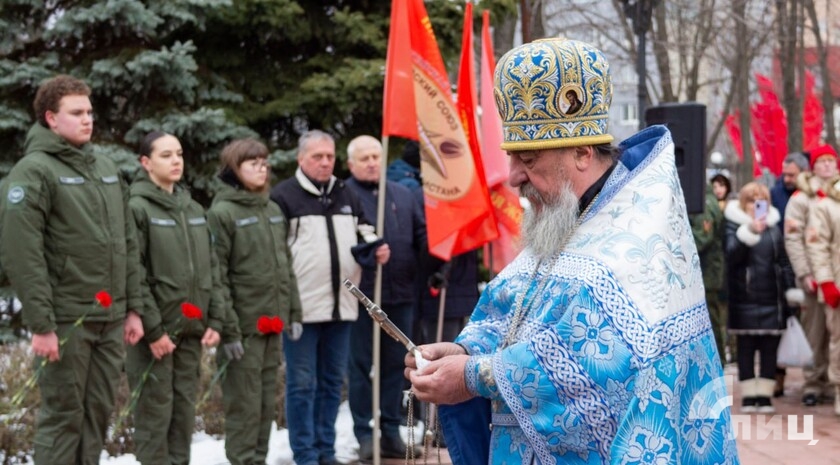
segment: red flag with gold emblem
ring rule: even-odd
[[[447,75],[423,0],[393,0],[392,5],[392,28],[388,39],[399,43],[390,42],[386,68],[386,85],[383,118],[383,135],[398,135],[418,139],[421,151],[421,161],[429,250],[431,254],[444,260],[479,247],[498,236],[482,165],[473,155],[465,129],[453,100]],[[414,108],[416,133],[413,137],[404,133],[405,124],[398,122],[396,118],[405,118],[409,108]],[[406,68],[406,60],[396,54],[409,49],[410,69]],[[412,92],[405,89],[406,75],[411,76]]]

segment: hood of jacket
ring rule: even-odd
[[[388,165],[387,172],[387,179],[393,181],[398,182],[405,178],[410,178],[419,183],[421,183],[421,171],[401,159],[397,159]]]
[[[248,191],[244,189],[239,189],[229,184],[225,183],[215,195],[213,202],[214,204],[219,201],[228,201],[239,204],[249,206],[264,206],[270,201],[268,192],[264,193],[256,193]]]
[[[827,186],[824,190],[826,195],[836,201],[840,201],[840,176],[835,176],[827,182]]]
[[[181,186],[176,184],[172,194],[162,189],[153,182],[146,171],[141,168],[138,172],[130,188],[130,195],[144,198],[153,203],[167,210],[173,210],[185,208],[191,202],[191,197],[188,191]]]
[[[754,218],[741,208],[738,200],[730,200],[725,207],[724,215],[726,219],[740,225],[747,225],[751,224]],[[768,227],[775,227],[781,219],[781,215],[777,209],[770,204],[766,222]]]
[[[797,191],[810,197],[814,197],[829,181],[824,181],[820,178],[811,172],[803,172],[797,177],[796,186]]]
[[[95,162],[95,156],[87,150],[88,144],[78,147],[74,146],[57,134],[46,128],[39,123],[35,123],[30,129],[27,134],[25,142],[25,153],[36,152],[43,152],[58,158],[65,163],[80,171],[86,171],[87,167]]]

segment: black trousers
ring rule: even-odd
[[[737,351],[739,380],[745,380],[755,378],[755,354],[758,353],[760,358],[759,367],[759,373],[758,377],[768,379],[774,379],[776,372],[776,362],[779,342],[782,336],[778,335],[751,335],[739,334],[736,339],[737,343]]]

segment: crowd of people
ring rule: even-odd
[[[217,346],[217,368],[222,375],[227,459],[233,464],[265,463],[281,356],[286,363],[286,415],[294,460],[298,465],[335,464],[335,423],[345,378],[361,460],[373,456],[371,318],[340,282],[347,277],[370,293],[380,270],[383,308],[404,333],[412,334],[428,364],[419,370],[414,356],[386,337],[381,347],[381,456],[405,457],[407,446],[399,435],[404,374],[418,400],[435,404],[454,463],[739,463],[728,410],[714,408],[727,398],[722,366],[730,352],[738,362],[745,410],[769,411],[777,374],[775,351],[787,317],[795,312],[792,289],[802,288],[807,331],[827,346],[825,367],[815,366],[811,378],[818,401],[830,384],[840,382],[840,322],[830,309],[840,304],[832,249],[840,201],[835,152],[827,148],[810,152],[813,174],[785,170],[784,189],[796,180],[796,193],[780,192],[788,207],[776,207],[776,192],[756,182],[743,185],[735,199],[727,199],[733,187],[725,177],[710,184],[703,216],[689,218],[676,170],[674,144],[666,126],[651,126],[616,146],[607,128],[612,86],[609,63],[601,51],[585,42],[558,38],[525,43],[504,54],[496,67],[494,88],[510,165],[510,183],[530,202],[521,229],[523,252],[478,294],[474,252],[444,263],[428,257],[417,144],[408,143],[402,157],[389,167],[385,192],[379,192],[383,148],[373,136],[356,137],[347,147],[349,179],[335,177],[336,141],[326,131],[308,130],[298,138],[296,174],[271,187],[267,146],[255,139],[232,140],[221,152],[218,175],[222,186],[205,211],[179,182],[184,170],[181,142],[172,134],[150,132],[137,151],[142,168],[129,187],[113,162],[88,151],[93,128],[90,88],[78,79],[60,75],[41,84],[35,99],[36,122],[27,135],[26,154],[5,180],[0,213],[0,261],[22,303],[37,362],[48,360],[38,381],[41,397],[34,448],[36,463],[98,464],[122,366],[132,386],[141,387],[134,412],[137,456],[141,463],[188,464],[201,348]],[[376,232],[378,196],[385,196],[384,230]],[[444,320],[439,322],[437,288],[447,287]],[[97,308],[96,294],[105,289],[113,302]],[[755,353],[762,357],[758,374],[753,369]]]
[[[350,379],[349,394],[362,458],[372,458],[371,319],[339,282],[348,277],[372,295],[376,265],[384,265],[384,305],[394,322],[409,335],[418,317],[414,302],[432,301],[425,281],[443,265],[428,260],[421,190],[403,186],[406,175],[388,183],[384,235],[379,239],[374,230],[383,147],[371,136],[356,137],[348,147],[350,179],[335,178],[335,140],[320,130],[307,131],[299,137],[297,173],[272,187],[267,146],[255,139],[233,140],[221,150],[218,173],[219,187],[208,210],[197,204],[181,181],[185,170],[182,144],[176,136],[158,130],[145,135],[137,150],[140,168],[128,185],[112,160],[92,155],[87,148],[93,132],[91,89],[82,81],[64,74],[43,82],[33,103],[38,119],[28,133],[25,155],[3,182],[0,261],[23,305],[23,319],[32,334],[32,351],[44,369],[37,374],[42,403],[37,418],[34,452],[36,463],[98,464],[121,373],[124,369],[133,398],[135,456],[143,464],[189,464],[202,350],[216,346],[225,421],[226,454],[232,465],[265,463],[271,426],[275,418],[279,365],[286,358],[286,415],[296,464],[335,464],[335,422],[346,376]],[[396,342],[385,339],[382,349],[382,457],[404,457],[406,446],[399,434],[404,384],[402,350]],[[448,301],[447,316],[460,315],[461,324],[477,299],[477,266],[473,260],[473,302]],[[415,171],[419,187],[419,149],[411,144],[400,162]],[[417,265],[428,262],[433,269],[424,275]],[[104,290],[110,302],[98,302]]]
[[[840,416],[840,397],[837,392],[840,381],[840,330],[835,313],[840,304],[836,283],[840,275],[840,262],[831,251],[835,244],[837,192],[839,179],[837,151],[825,143],[807,152],[793,152],[783,160],[781,174],[770,187],[756,181],[747,182],[734,194],[730,178],[719,172],[710,179],[709,191],[714,197],[707,200],[704,212],[692,218],[698,250],[708,249],[707,255],[701,254],[708,301],[722,362],[737,361],[739,385],[742,397],[741,412],[773,413],[772,398],[784,395],[786,367],[777,365],[779,342],[792,316],[802,323],[814,362],[803,367],[805,381],[802,391],[802,403],[809,408],[824,402],[834,402],[834,410]],[[759,371],[755,372],[757,354]],[[717,308],[710,303],[716,299]]]

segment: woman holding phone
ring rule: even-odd
[[[728,332],[737,335],[737,358],[740,387],[742,395],[742,412],[773,413],[774,408],[771,402],[775,385],[777,349],[780,338],[786,326],[786,320],[793,310],[786,302],[786,292],[795,288],[793,272],[786,254],[782,235],[777,225],[781,217],[778,211],[769,202],[770,195],[767,186],[751,181],[741,189],[737,199],[729,202],[724,212],[727,221],[724,245],[727,259],[729,298],[729,311]],[[757,377],[754,368],[754,359],[757,352],[760,358],[760,369]]]

